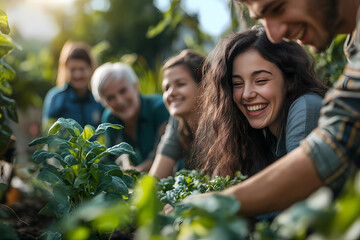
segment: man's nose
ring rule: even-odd
[[[276,43],[282,41],[286,34],[287,30],[287,24],[280,21],[276,19],[268,18],[267,18],[260,20],[260,21],[264,27],[268,38],[271,42]]]

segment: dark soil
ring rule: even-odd
[[[0,209],[7,213],[7,217],[5,219],[5,223],[11,226],[17,235],[19,239],[24,240],[33,240],[38,239],[39,236],[46,231],[49,226],[55,221],[55,217],[46,216],[38,213],[46,204],[48,200],[37,197],[25,196],[21,196],[21,199],[13,204],[7,207],[2,206]],[[131,231],[124,233],[120,231],[115,231],[112,235],[111,239],[116,240],[130,240],[134,238],[134,234],[135,228],[131,226]],[[1,240],[1,233],[0,238]]]
[[[38,197],[22,196],[19,201],[9,206],[9,208],[5,207],[0,208],[7,213],[7,217],[5,220],[6,223],[11,226],[18,236],[19,239],[24,239],[28,240],[37,239],[46,229],[53,221],[53,217],[46,216],[44,215],[40,215],[39,212],[46,204],[46,199],[42,199]]]

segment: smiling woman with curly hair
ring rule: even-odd
[[[232,34],[221,41],[207,59],[210,67],[206,74],[204,81],[204,89],[201,98],[202,113],[195,142],[195,147],[193,166],[204,171],[210,175],[234,176],[235,172],[239,171],[247,175],[252,175],[294,149],[298,146],[300,141],[306,137],[317,125],[322,99],[327,89],[315,76],[311,59],[303,48],[296,43],[283,41],[277,44],[273,44],[268,40],[264,31],[258,28],[241,33]]]

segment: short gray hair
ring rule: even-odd
[[[92,76],[91,81],[91,85],[92,93],[96,101],[101,102],[101,93],[105,85],[111,80],[119,81],[124,79],[130,84],[134,84],[138,82],[138,77],[130,66],[126,64],[118,62],[114,63],[109,62],[102,65],[95,70]]]

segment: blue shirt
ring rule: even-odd
[[[78,98],[73,88],[69,84],[65,84],[64,87],[55,87],[49,90],[44,100],[42,122],[44,129],[47,129],[52,124],[60,117],[73,119],[79,123],[83,127],[86,125],[90,125],[96,128],[100,124],[101,120],[101,116],[104,108],[100,103],[96,102],[91,92],[89,90],[87,95],[83,98]]]
[[[300,97],[295,100],[291,105],[288,112],[286,125],[284,135],[282,133],[275,146],[273,144],[273,152],[275,159],[279,159],[299,146],[301,141],[307,137],[307,135],[311,133],[311,131],[317,127],[319,116],[320,118],[320,110],[322,106],[322,97],[317,94],[313,93],[306,93]]]
[[[136,135],[137,139],[135,140],[126,135],[124,130],[108,129],[105,133],[105,140],[107,147],[111,147],[122,142],[127,142],[133,147],[136,153],[136,158],[129,156],[134,165],[138,165],[147,159],[154,159],[156,147],[161,137],[161,128],[168,120],[169,114],[163,102],[161,95],[140,95],[141,107],[136,129]],[[108,108],[103,112],[102,121],[104,123],[121,124],[126,128],[122,120],[115,116]]]

